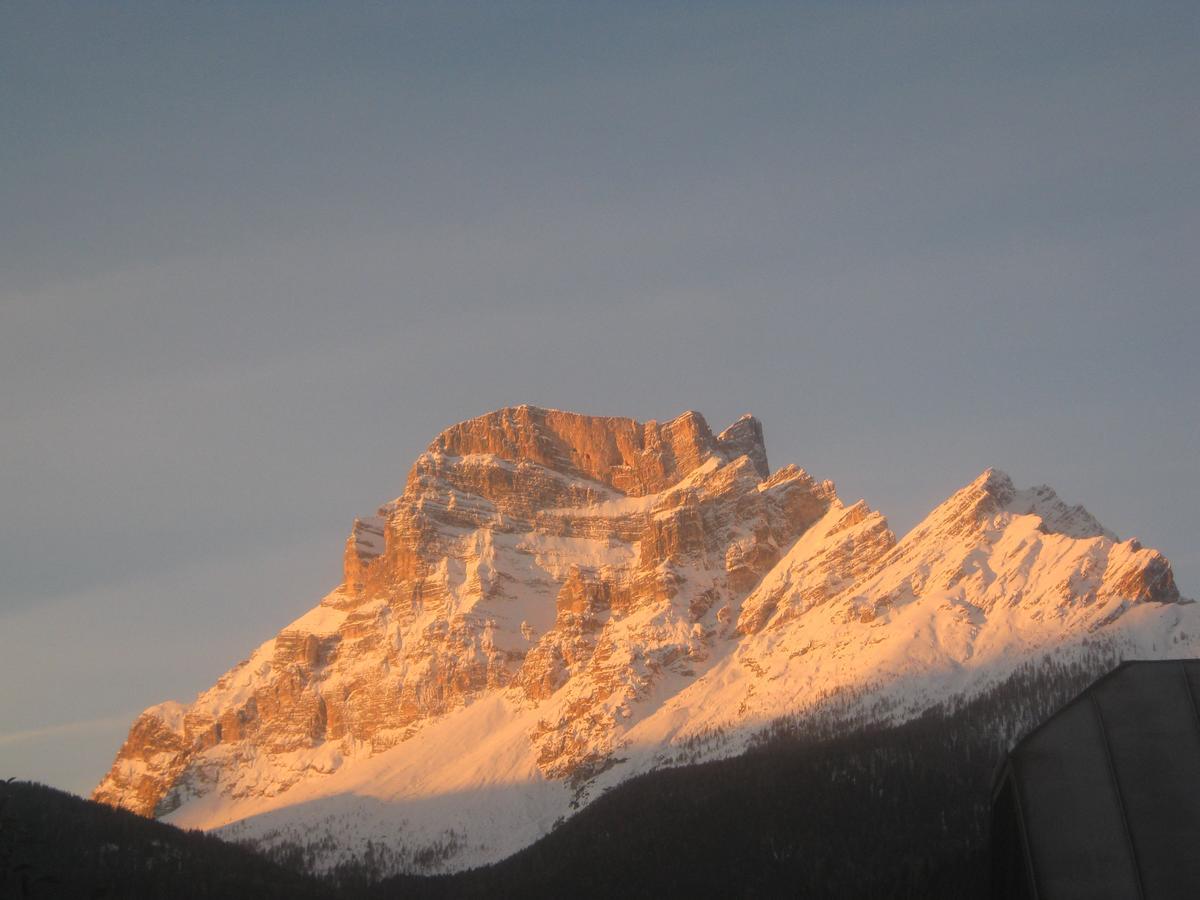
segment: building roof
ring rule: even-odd
[[[1125,663],[1097,682],[1016,745],[1009,756],[996,787],[997,804],[1002,794],[1015,819],[1032,892],[1040,900],[1067,898],[1141,898],[1145,900],[1200,898],[1200,659]]]

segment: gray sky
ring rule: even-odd
[[[1184,3],[436,4],[28,4],[0,8],[0,584],[0,772],[85,792],[102,776],[137,710],[166,698],[187,700],[334,586],[350,521],[400,493],[410,462],[444,425],[517,402],[659,420],[696,407],[719,429],[747,410],[763,419],[773,466],[793,461],[884,512],[900,532],[989,464],[1087,505],[1108,527],[1167,552],[1185,594],[1200,595],[1200,103],[1200,5]]]

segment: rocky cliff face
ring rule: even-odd
[[[442,841],[437,865],[465,866],[516,850],[614,780],[689,756],[680,747],[727,754],[774,717],[801,714],[838,692],[890,699],[890,715],[912,713],[941,694],[984,684],[1039,650],[1099,639],[1130,650],[1190,649],[1192,608],[1181,599],[1162,555],[1109,533],[1080,507],[1067,507],[1047,487],[1019,492],[1002,473],[987,470],[897,543],[884,518],[861,502],[845,507],[832,488],[791,465],[770,474],[759,422],[746,416],[716,436],[697,412],[661,424],[522,407],[499,411],[449,428],[413,463],[403,495],[355,523],[344,550],[345,582],[188,705],[164,704],[142,713],[95,798],[200,828],[227,825],[259,837],[324,822],[340,852],[366,840]],[[356,824],[334,826],[350,810]]]
[[[150,815],[168,813],[194,794],[219,789],[234,797],[286,791],[299,778],[336,766],[341,755],[385,750],[409,738],[423,722],[468,704],[483,691],[510,690],[532,705],[563,691],[567,699],[530,734],[542,772],[561,778],[603,761],[631,705],[648,694],[662,671],[686,673],[732,625],[732,610],[774,564],[781,552],[828,509],[834,490],[791,467],[769,479],[760,425],[748,416],[715,437],[701,415],[690,412],[664,424],[518,407],[460,423],[439,435],[413,466],[402,496],[354,525],[345,550],[345,579],[314,612],[290,626],[205,693],[182,716],[166,717],[158,706],[141,716],[97,798]],[[333,747],[314,768],[303,751]],[[280,759],[263,778],[262,757]]]

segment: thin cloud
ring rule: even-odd
[[[100,731],[130,723],[134,720],[136,714],[124,714],[110,717],[72,722],[0,734],[0,746],[7,746],[50,737]]]

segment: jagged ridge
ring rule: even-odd
[[[1194,609],[1182,602],[1164,557],[1131,541],[1120,542],[1081,507],[1068,507],[1045,486],[1019,492],[1005,474],[991,469],[947,500],[898,543],[883,517],[861,502],[845,507],[832,488],[790,465],[770,475],[760,424],[748,415],[715,436],[698,412],[648,423],[521,406],[491,413],[446,429],[416,461],[400,497],[355,524],[345,546],[345,582],[186,707],[166,703],[140,716],[95,798],[188,825],[215,827],[244,819],[233,831],[244,836],[283,834],[291,827],[326,827],[343,847],[371,838],[451,848],[434,864],[454,868],[499,857],[528,843],[603,788],[644,769],[695,756],[736,753],[751,733],[779,716],[802,715],[833,696],[868,698],[883,714],[900,719],[954,692],[982,688],[1037,650],[1101,640],[1149,654],[1192,645]]]

